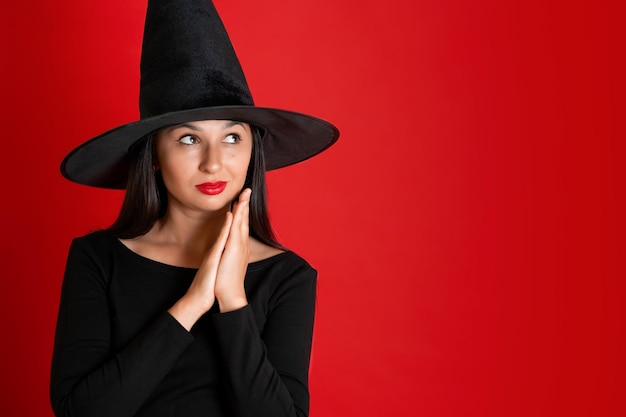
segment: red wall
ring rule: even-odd
[[[283,241],[320,270],[319,296],[311,374],[312,416],[625,416],[625,243],[624,14],[615,1],[390,0],[382,2],[349,0],[285,1],[217,0],[218,5],[239,54],[257,103],[312,113],[335,122],[343,132],[339,143],[318,159],[269,174],[272,217]],[[57,166],[69,149],[104,130],[137,118],[138,64],[145,1],[110,0],[105,2],[43,1],[5,3],[0,11],[1,165],[2,320],[0,416],[51,416],[47,388],[56,312],[66,253],[72,237],[109,224],[116,214],[122,194],[75,185],[62,179]]]

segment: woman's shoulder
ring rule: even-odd
[[[252,256],[248,267],[248,271],[253,273],[262,274],[265,278],[273,281],[277,284],[282,281],[300,280],[311,281],[315,281],[318,272],[302,257],[296,253],[288,249],[277,249],[261,243],[264,246]]]
[[[115,269],[117,255],[115,244],[116,238],[105,232],[96,231],[73,239],[69,249],[66,265],[65,281],[76,283],[96,282],[104,288],[108,286],[112,271]]]
[[[109,264],[119,257],[121,244],[116,237],[104,230],[98,230],[73,239],[69,251],[71,256],[82,258],[86,257],[99,264]]]
[[[286,248],[277,248],[264,243],[254,238],[250,238],[250,251],[249,264],[258,264],[285,263],[304,266],[305,265],[311,267],[305,260],[294,252]]]
[[[250,240],[250,251],[249,262],[252,263],[259,262],[268,259],[272,258],[283,253],[287,252],[287,250],[282,249],[271,246],[251,237]]]
[[[94,249],[98,249],[109,248],[115,246],[117,239],[106,231],[104,230],[97,230],[81,236],[74,238],[72,242],[72,246],[89,247]]]

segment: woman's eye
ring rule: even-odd
[[[197,139],[194,136],[190,135],[184,135],[186,136],[182,136],[178,141],[181,143],[188,145],[192,145],[196,143],[197,143]]]
[[[240,139],[239,135],[235,134],[228,134],[225,138],[225,142],[231,144],[235,144],[239,142],[240,140]]]

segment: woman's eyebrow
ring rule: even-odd
[[[198,131],[199,131],[203,130],[191,124],[183,123],[184,124],[175,125],[170,127],[171,130],[182,128],[187,128],[191,130]]]
[[[239,126],[244,127],[244,125],[242,122],[236,121],[228,121],[223,125],[223,129],[227,129],[236,125],[241,125]]]
[[[181,128],[185,128],[196,131],[202,131],[202,129],[192,124],[186,123],[181,123],[183,124],[174,125],[169,127],[170,130],[180,129]],[[222,127],[222,129],[227,129],[232,127],[238,125],[245,129],[245,126],[243,122],[235,121],[227,121]]]

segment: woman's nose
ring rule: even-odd
[[[222,159],[222,150],[217,146],[208,146],[204,151],[203,157],[199,168],[203,171],[211,173],[217,172],[221,169]]]

